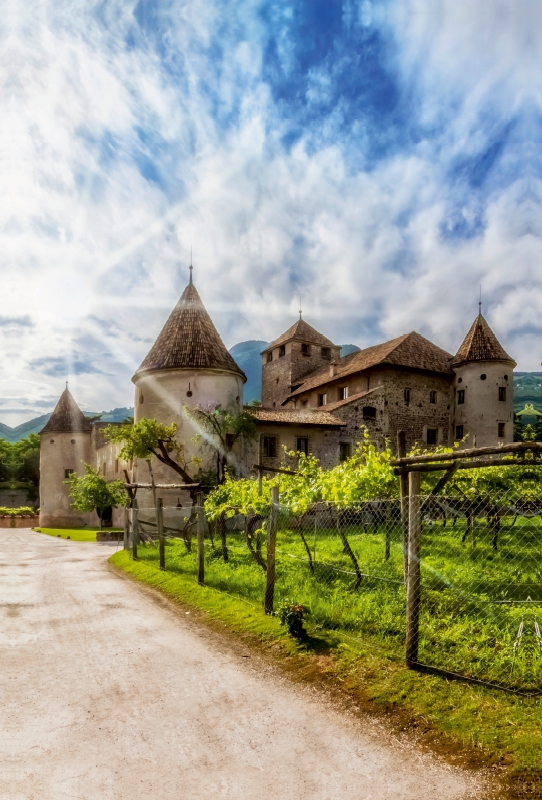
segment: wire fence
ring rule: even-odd
[[[149,509],[128,512],[133,518],[125,536],[125,546],[132,548],[138,558],[181,574],[271,611],[284,603],[302,604],[310,608],[310,622],[329,631],[355,638],[403,658],[413,600],[407,605],[405,570],[409,521],[399,500],[378,500],[341,508],[318,502],[300,515],[274,504],[268,517],[252,514],[207,521],[202,507]],[[542,694],[542,500],[525,502],[501,491],[490,498],[419,497],[413,506],[420,532],[419,577],[415,624],[416,641],[411,666],[435,670],[528,695]],[[134,551],[134,527],[138,541]]]

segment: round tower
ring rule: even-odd
[[[41,527],[56,528],[78,527],[89,523],[90,515],[78,512],[72,508],[69,493],[69,486],[64,483],[71,473],[85,474],[84,462],[89,463],[91,424],[85,417],[66,386],[49,420],[40,432],[41,439],[40,456],[40,514],[39,523]]]
[[[214,457],[208,448],[191,440],[200,432],[185,411],[185,407],[206,409],[218,405],[239,412],[243,411],[243,386],[247,379],[224,345],[192,281],[192,268],[190,268],[190,281],[151,349],[131,380],[135,385],[134,416],[135,423],[146,417],[166,424],[177,423],[177,439],[183,444],[183,456],[188,474],[195,476],[200,468],[204,471],[213,467]],[[156,483],[183,483],[179,475],[155,459],[152,464]],[[134,477],[143,483],[150,479],[146,463],[138,463]],[[179,492],[172,491],[160,494],[169,504],[179,496]],[[191,461],[192,457],[198,459],[201,463]],[[140,508],[145,500],[141,497]]]
[[[513,442],[513,369],[517,364],[504,350],[480,311],[451,364],[454,373],[451,421],[451,440],[456,441],[468,436],[462,448],[493,446]]]

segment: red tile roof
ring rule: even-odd
[[[320,410],[325,413],[329,413],[350,403],[354,402],[363,398],[373,393],[382,388],[381,386],[377,386],[372,389],[363,392],[357,393],[343,400],[341,400],[331,403],[329,403],[324,406],[320,407]]]
[[[297,322],[264,350],[262,354],[290,340],[296,340],[321,346],[335,347],[336,345],[310,325],[304,320],[300,318]]]
[[[83,414],[66,386],[54,410],[52,415],[40,433],[41,434],[56,432],[90,432],[92,427],[90,422]]]
[[[284,402],[291,398],[315,388],[379,365],[398,366],[441,374],[452,375],[449,363],[453,356],[432,343],[416,332],[411,332],[384,343],[370,347],[337,360],[335,376],[331,377],[329,367],[321,369],[308,376],[299,388],[290,395]]]
[[[136,373],[165,369],[196,368],[222,369],[237,373],[246,381],[246,377],[224,345],[194,285],[190,281],[155,342]]]
[[[458,351],[451,363],[455,366],[461,364],[474,361],[506,361],[515,366],[516,363],[503,349],[489,325],[483,316],[479,314],[473,323]]]

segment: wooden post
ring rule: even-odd
[[[138,554],[137,552],[139,536],[139,529],[138,512],[137,501],[134,501],[134,506],[132,510],[132,555],[134,560],[137,560]]]
[[[165,569],[165,542],[163,518],[163,498],[157,498],[156,505],[156,519],[159,542],[159,566],[161,570]]]
[[[390,503],[391,501],[385,501],[384,513],[385,537],[385,561],[388,561],[390,559],[391,547],[391,530],[393,519],[391,512]]]
[[[267,558],[266,581],[265,602],[264,606],[266,614],[272,614],[274,607],[275,569],[275,552],[279,505],[279,491],[278,487],[272,487],[272,499],[267,534]]]
[[[124,550],[128,550],[129,548],[130,521],[130,516],[129,507],[130,506],[126,505],[124,511],[124,533],[123,544]]]
[[[258,470],[258,496],[262,496],[263,486],[263,471],[260,467]]]
[[[204,500],[203,492],[197,492],[197,512],[198,516],[197,523],[197,544],[198,572],[198,584],[204,586],[204,537],[205,523]]]
[[[146,459],[150,475],[151,481],[151,488],[154,508],[157,509],[157,505],[156,486],[154,479],[153,471],[152,467],[152,463],[150,459]]]
[[[409,515],[408,504],[409,485],[407,472],[400,475],[400,505],[402,538],[405,586],[407,581],[408,567],[408,519]],[[406,435],[404,431],[399,431],[397,435],[397,454],[398,458],[404,458],[406,455]]]
[[[407,666],[417,662],[418,658],[420,596],[420,569],[421,535],[420,494],[421,476],[419,472],[410,472],[409,477],[409,522],[408,545],[408,566],[406,600],[406,660]]]

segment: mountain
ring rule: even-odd
[[[268,342],[260,340],[251,340],[234,345],[229,351],[232,356],[238,365],[245,373],[247,377],[247,382],[244,387],[243,395],[245,404],[249,404],[254,400],[259,401],[261,398],[262,383],[261,378],[261,352],[268,346]]]

